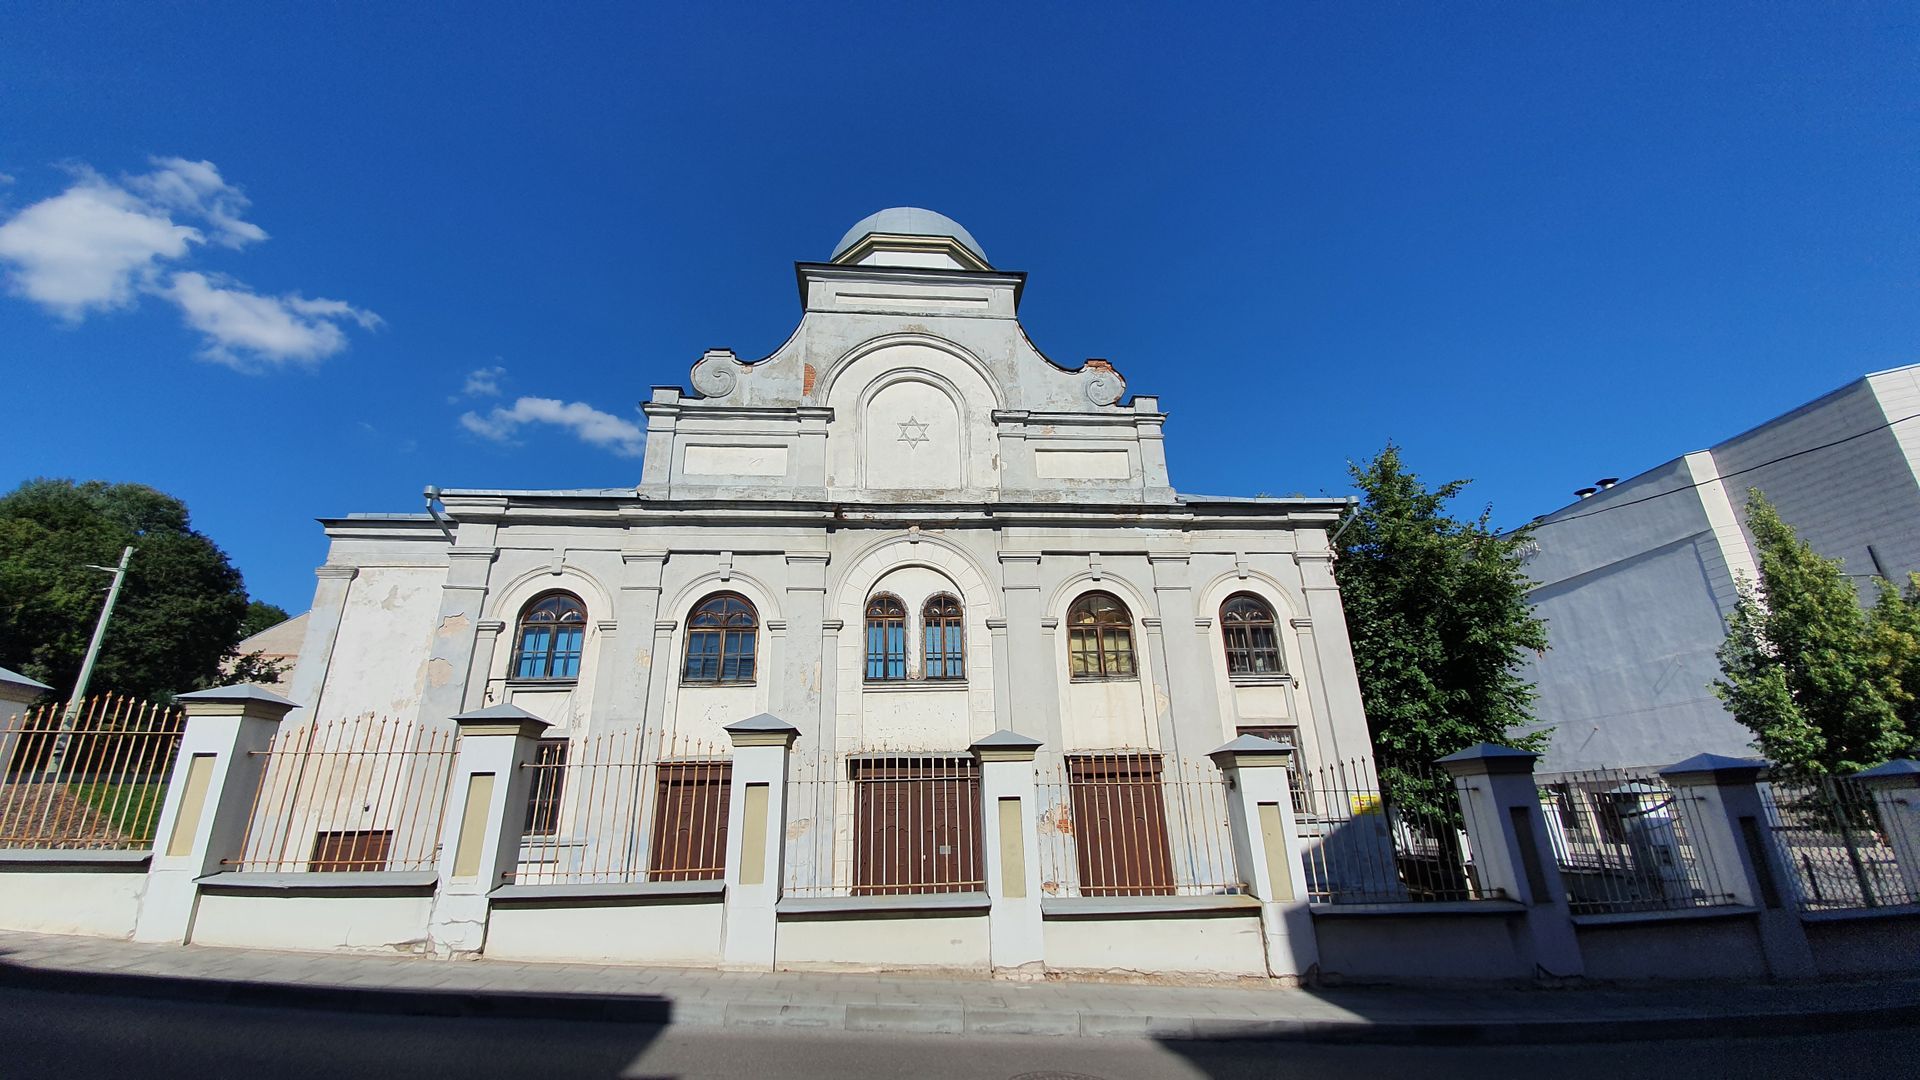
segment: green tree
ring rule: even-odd
[[[290,616],[286,610],[277,605],[257,600],[249,600],[238,633],[242,640],[286,621]]]
[[[1390,443],[1369,463],[1349,467],[1362,498],[1356,514],[1339,537],[1335,565],[1383,787],[1403,808],[1452,816],[1455,804],[1448,784],[1435,778],[1434,760],[1484,740],[1540,750],[1547,733],[1517,734],[1516,729],[1530,722],[1534,689],[1519,671],[1528,654],[1541,654],[1548,646],[1545,625],[1534,616],[1526,595],[1530,584],[1522,566],[1527,530],[1500,536],[1489,527],[1489,512],[1467,521],[1452,516],[1448,506],[1469,482],[1459,479],[1430,489],[1404,465],[1399,448]]]
[[[143,485],[36,478],[0,498],[0,665],[20,670],[65,692],[76,676],[102,602],[106,576],[85,564],[114,565],[124,545],[136,548],[90,687],[94,691],[111,690],[146,697],[207,685],[218,678],[221,661],[237,641],[248,603],[241,576],[213,541],[191,528],[187,507],[177,499]]]
[[[1756,488],[1749,493],[1746,520],[1759,554],[1759,580],[1740,580],[1738,601],[1718,656],[1722,675],[1713,688],[1735,718],[1754,733],[1756,747],[1784,773],[1805,777],[1847,773],[1879,763],[1907,748],[1913,699],[1901,680],[1920,673],[1920,612],[1889,583],[1881,582],[1879,601],[1871,611],[1861,607],[1858,590],[1838,559],[1823,558],[1798,536]]]

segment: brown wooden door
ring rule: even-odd
[[[855,787],[854,895],[979,891],[984,889],[980,832],[979,780],[976,762],[963,759],[889,759],[852,762],[850,775]]]
[[[1175,892],[1169,848],[1166,814],[1161,791],[1161,760],[1153,755],[1115,754],[1069,758],[1068,763],[1081,894],[1086,896],[1171,895]]]
[[[730,783],[730,762],[698,762],[659,765],[650,860],[650,880],[661,881],[712,880],[722,878],[726,848]]]

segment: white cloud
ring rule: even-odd
[[[348,343],[339,323],[348,320],[368,330],[381,325],[378,316],[336,300],[309,299],[292,294],[280,297],[263,296],[193,271],[175,273],[161,293],[180,307],[187,322],[206,337],[205,358],[243,370],[288,363],[312,363],[343,350]]]
[[[90,313],[132,306],[142,294],[163,298],[179,307],[186,323],[207,337],[203,357],[243,370],[258,370],[291,362],[313,363],[346,348],[345,324],[371,330],[381,325],[377,315],[338,300],[262,295],[239,282],[172,266],[188,258],[196,246],[210,243],[235,250],[268,238],[265,230],[244,218],[250,202],[211,162],[154,157],[151,172],[111,181],[81,166],[66,191],[30,205],[0,225],[0,263],[11,291],[73,323]]]
[[[146,175],[126,178],[126,187],[144,196],[153,205],[204,220],[213,227],[213,240],[223,246],[236,249],[268,237],[262,228],[239,218],[251,204],[239,190],[225,182],[212,161],[193,162],[177,158],[150,158],[156,170]]]
[[[64,193],[28,206],[0,228],[0,261],[10,265],[9,283],[15,292],[70,321],[79,321],[89,310],[108,310],[129,305],[135,298],[135,284],[150,282],[159,261],[182,258],[193,243],[203,242],[203,234],[195,228],[176,224],[163,212],[92,174],[85,174]]]
[[[578,402],[569,403],[547,398],[520,397],[511,408],[495,407],[485,415],[470,410],[460,417],[460,423],[469,432],[496,442],[510,443],[522,426],[529,424],[549,424],[566,429],[585,442],[611,451],[622,457],[640,457],[644,448],[644,433],[637,424]]]
[[[507,369],[503,366],[495,366],[477,369],[467,374],[460,396],[466,397],[497,397],[501,395],[500,380],[505,376]]]

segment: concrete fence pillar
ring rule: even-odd
[[[436,888],[429,923],[428,939],[436,955],[447,956],[479,953],[484,949],[489,913],[489,895],[518,863],[530,783],[528,766],[534,759],[538,739],[549,723],[509,703],[452,716],[459,730],[459,741],[441,825]]]
[[[1766,762],[1702,753],[1659,771],[1677,800],[1694,805],[1699,810],[1687,819],[1697,826],[1693,838],[1696,857],[1706,864],[1734,903],[1757,908],[1762,947],[1770,974],[1782,978],[1810,977],[1816,974],[1812,953],[1798,913],[1790,859],[1775,839],[1758,786],[1766,771]]]
[[[1003,729],[977,740],[971,748],[980,762],[982,831],[986,886],[990,898],[989,933],[991,963],[994,970],[1044,969],[1044,935],[1039,884],[1042,880],[1037,839],[1037,803],[1034,763],[1040,741]]]
[[[178,697],[188,716],[156,826],[152,859],[134,933],[135,941],[184,943],[189,940],[198,899],[199,879],[220,871],[223,858],[239,856],[266,761],[265,754],[283,718],[297,703],[256,686],[244,685],[193,692]]]
[[[17,746],[24,715],[28,712],[33,703],[52,690],[47,685],[5,668],[0,668],[0,776],[4,776],[6,770],[11,764]]]
[[[1454,778],[1468,838],[1483,892],[1497,890],[1525,905],[1526,949],[1538,976],[1550,978],[1575,978],[1584,974],[1584,962],[1572,921],[1568,897],[1551,844],[1533,775],[1536,753],[1488,743],[1481,743],[1437,761]]]
[[[1237,865],[1253,896],[1260,901],[1268,975],[1285,978],[1308,978],[1318,964],[1317,939],[1309,905],[1308,885],[1299,843],[1288,764],[1294,748],[1268,739],[1243,734],[1209,755],[1226,776],[1228,810]]]
[[[735,749],[731,765],[727,850],[725,858],[725,910],[721,963],[727,967],[770,971],[774,962],[786,823],[785,803],[789,753],[799,729],[769,713],[725,725]]]
[[[1873,798],[1880,825],[1895,856],[1906,902],[1920,903],[1920,762],[1901,757],[1859,773],[1852,778],[1865,785]]]

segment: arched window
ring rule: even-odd
[[[923,675],[928,680],[955,680],[965,678],[962,639],[962,607],[958,599],[943,592],[928,599],[923,607],[922,617],[923,633]]]
[[[1275,617],[1271,608],[1264,600],[1247,593],[1240,593],[1229,598],[1221,608],[1221,622],[1229,675],[1284,675],[1286,671],[1279,645]]]
[[[1130,678],[1138,676],[1130,612],[1118,598],[1103,592],[1090,592],[1078,598],[1068,611],[1070,676],[1075,679]]]
[[[581,601],[570,593],[554,592],[537,597],[524,608],[519,619],[512,679],[577,681],[583,646],[586,611]]]
[[[905,622],[906,610],[902,601],[893,595],[882,593],[871,597],[866,610],[866,681],[892,681],[906,679],[906,637]]]
[[[753,683],[755,676],[757,615],[752,605],[742,596],[732,593],[720,593],[705,598],[689,616],[682,683],[719,684]]]

